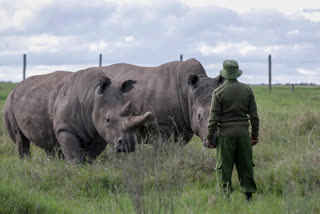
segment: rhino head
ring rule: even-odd
[[[130,80],[125,81],[120,84],[112,83],[108,77],[101,77],[100,82],[95,94],[95,98],[93,110],[93,122],[97,131],[102,138],[109,144],[115,148],[117,152],[133,152],[135,149],[137,138],[135,132],[136,128],[142,125],[152,117],[151,112],[147,112],[143,115],[137,116],[131,116],[131,105],[130,101],[125,104],[123,102],[123,93],[129,92],[133,87],[136,81]]]
[[[223,77],[219,75],[215,78],[211,78],[206,76],[193,75],[189,75],[188,82],[189,86],[189,95],[190,99],[189,106],[189,111],[191,127],[194,133],[200,137],[202,141],[206,138],[210,110],[211,104],[212,94],[215,89],[221,85],[224,81]]]

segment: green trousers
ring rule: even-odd
[[[252,145],[251,140],[249,136],[218,136],[217,154],[217,158],[216,171],[218,176],[218,180],[224,191],[232,192],[232,185],[231,180],[234,163],[236,167],[241,187],[241,191],[245,193],[249,192],[253,193],[256,192],[256,185],[254,179],[253,165],[252,154]]]

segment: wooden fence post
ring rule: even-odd
[[[268,68],[269,72],[269,91],[271,91],[272,87],[271,72],[272,74],[271,60],[271,55],[269,55],[268,58],[269,70]]]
[[[99,57],[99,67],[103,66],[102,65],[102,54],[100,52]]]
[[[291,92],[294,92],[295,85],[293,83],[291,86]]]
[[[23,54],[23,80],[25,80],[26,74],[26,62],[27,58],[26,60],[26,54]]]
[[[181,63],[183,60],[183,56],[184,55],[180,54],[180,59]]]

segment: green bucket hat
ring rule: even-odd
[[[238,62],[234,60],[225,60],[223,63],[223,68],[220,72],[221,76],[225,78],[226,79],[235,79],[239,77],[242,73],[242,72],[239,68]]]

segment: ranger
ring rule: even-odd
[[[258,143],[259,120],[254,95],[250,87],[236,80],[242,74],[237,61],[231,60],[227,60],[223,62],[223,68],[220,72],[221,76],[225,78],[224,84],[216,89],[213,93],[209,119],[208,124],[208,131],[207,138],[205,145],[210,148],[217,148],[217,159],[216,170],[219,182],[224,192],[227,196],[232,192],[231,179],[233,167],[235,163],[237,170],[242,192],[245,193],[247,200],[251,200],[252,193],[256,192],[256,186],[253,173],[252,146]],[[218,130],[218,137],[217,144],[214,143],[214,135]],[[251,140],[249,129],[249,119],[251,124]]]

